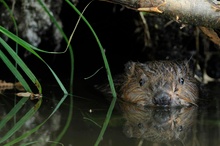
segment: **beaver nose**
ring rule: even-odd
[[[153,103],[156,105],[165,106],[170,105],[171,101],[171,98],[169,94],[165,92],[160,92],[156,94],[153,99]]]

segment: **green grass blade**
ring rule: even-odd
[[[49,69],[55,78],[59,85],[62,90],[63,90],[64,94],[68,94],[67,90],[66,89],[56,74],[48,64],[33,50],[32,47],[35,48],[37,48],[29,44],[12,33],[10,32],[6,29],[1,26],[0,27],[0,32],[1,32],[16,42],[30,52],[43,62]]]
[[[108,64],[107,58],[105,54],[104,48],[102,46],[100,41],[99,40],[99,39],[94,30],[90,24],[87,20],[81,13],[69,0],[64,0],[77,12],[78,16],[79,14],[81,18],[82,17],[83,20],[87,25],[91,31],[95,38],[100,49],[103,59],[104,63],[108,76],[108,78],[110,85],[113,96],[114,97],[116,97],[116,92],[115,90],[113,81],[109,65]]]
[[[69,112],[67,120],[65,125],[63,129],[60,133],[58,137],[57,137],[55,141],[57,142],[61,141],[60,140],[66,132],[68,129],[70,125],[73,118],[72,119],[73,115],[73,97],[70,97],[69,101],[70,99],[69,108]]]
[[[1,38],[0,37],[0,42],[8,52],[15,61],[21,68],[26,74],[35,85],[37,86],[39,93],[42,93],[42,89],[40,84],[36,77],[35,76],[27,66],[21,59],[8,44]]]
[[[18,37],[18,27],[15,19],[12,11],[4,0],[0,0],[1,4],[2,2],[3,4],[9,12],[10,14],[10,16],[13,22],[16,34]],[[16,42],[16,52],[18,52],[18,45]]]
[[[111,104],[108,110],[105,121],[104,120],[103,126],[96,142],[95,145],[98,145],[103,138],[103,136],[107,128],[109,121],[111,117],[112,112],[114,108],[117,98],[116,92],[115,90],[113,81],[109,65],[108,64],[107,58],[106,57],[105,52],[102,46],[100,41],[99,41],[98,37],[92,27],[87,20],[81,13],[69,0],[65,0],[78,14],[84,21],[90,29],[96,40],[100,49],[103,59],[105,67],[107,72],[107,76],[109,81],[110,87],[112,92],[113,98],[111,102]]]
[[[45,5],[43,1],[42,0],[38,0],[38,1],[44,9],[47,14],[48,14],[50,18],[58,29],[62,35],[64,39],[69,46],[70,60],[71,64],[70,62],[71,67],[70,65],[70,72],[71,70],[70,75],[70,91],[73,85],[74,73],[74,55],[73,50],[71,44],[69,44],[69,41],[67,37],[61,27],[57,22],[53,15],[52,16],[48,9]]]
[[[39,49],[28,43],[19,37],[12,33],[6,29],[4,27],[0,26],[0,32],[2,33],[11,39],[15,42],[17,43],[30,52],[39,58],[40,57],[35,51],[35,50],[41,52],[51,54],[62,54],[59,52],[50,52]]]
[[[36,51],[49,54],[62,54],[65,52],[51,52],[43,50],[40,49],[26,42],[19,37],[15,35],[6,29],[2,26],[0,26],[0,32],[4,34],[15,42],[16,42],[22,46],[30,52],[33,53]]]
[[[11,62],[4,54],[0,49],[0,57],[6,65],[14,75],[20,82],[22,84],[26,91],[31,92],[31,90],[29,86],[22,76],[18,71],[17,69]]]
[[[68,93],[65,87],[56,74],[49,65],[45,62],[44,62],[47,66],[53,75],[56,80],[58,84],[62,90],[64,94],[68,94]]]

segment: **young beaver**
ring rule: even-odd
[[[128,62],[125,66],[125,73],[122,77],[121,86],[120,84],[115,87],[119,89],[118,93],[118,97],[126,101],[140,105],[149,106],[157,105],[160,106],[183,106],[196,105],[197,100],[198,96],[198,88],[196,80],[193,76],[193,72],[191,71],[187,62],[167,61],[151,61],[146,63],[132,62]]]

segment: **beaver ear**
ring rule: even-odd
[[[129,61],[129,62],[125,64],[125,71],[127,74],[131,74],[135,71],[134,70],[136,63],[131,61]]]
[[[188,73],[193,74],[195,67],[195,63],[192,59],[190,60],[185,60],[183,61],[183,65],[184,65],[186,70]]]

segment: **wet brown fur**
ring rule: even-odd
[[[187,106],[192,104],[196,105],[197,100],[198,96],[198,89],[197,85],[196,80],[193,75],[192,71],[191,71],[187,62],[165,61],[152,61],[144,63],[134,62],[130,62],[126,64],[125,74],[123,78],[123,82],[121,87],[119,91],[119,95],[123,100],[141,105],[155,105],[153,98],[158,94],[165,93],[170,96],[171,100],[169,106],[177,106],[182,105]]]

